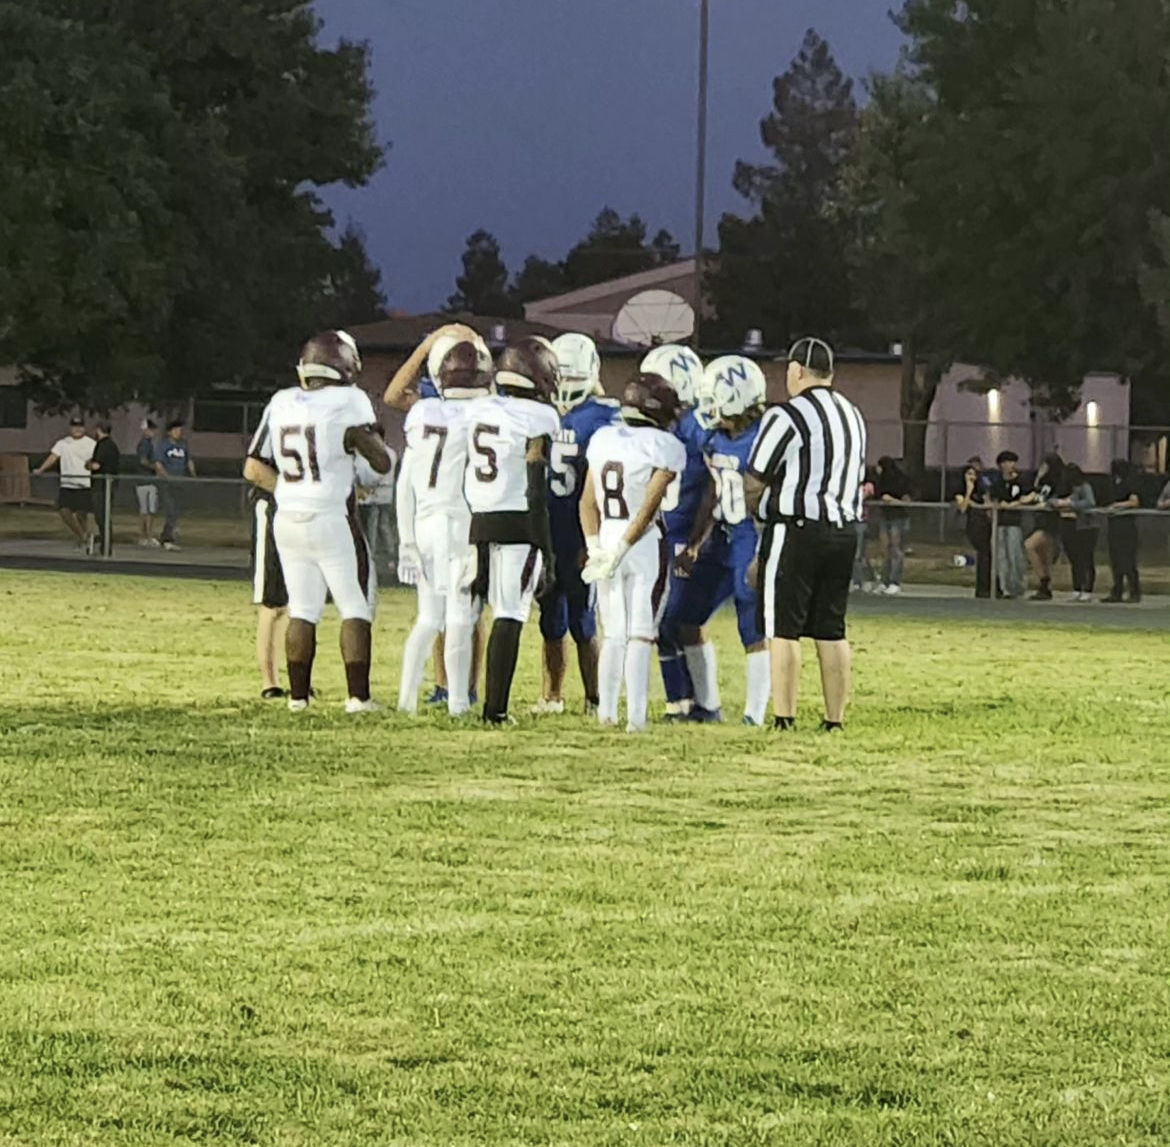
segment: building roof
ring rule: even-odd
[[[504,326],[504,341],[536,334],[553,339],[563,331],[541,323],[515,318],[504,318],[459,314],[429,313],[421,315],[396,315],[377,322],[349,327],[349,331],[364,352],[409,352],[414,350],[430,332],[443,325],[456,322],[468,325],[490,340],[494,328]]]
[[[562,294],[532,301],[525,306],[525,315],[536,322],[543,315],[554,313],[596,312],[599,308],[605,310],[615,297],[624,298],[644,290],[672,288],[694,305],[694,292],[695,260],[691,258],[641,272],[609,280]]]

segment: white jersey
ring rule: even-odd
[[[595,431],[586,453],[589,475],[601,514],[600,545],[611,549],[623,538],[631,522],[645,504],[651,479],[655,471],[662,470],[677,475],[687,467],[686,447],[674,434],[654,427],[616,423]],[[652,531],[639,540],[646,543]]]
[[[464,480],[468,456],[467,411],[474,403],[467,400],[447,400],[427,397],[414,404],[405,421],[406,444],[411,456],[409,471],[416,520],[435,514],[466,518],[469,514],[464,491]]]
[[[553,407],[528,399],[500,394],[470,401],[466,421],[469,455],[465,485],[467,501],[474,514],[527,511],[528,507],[527,448],[529,440],[544,437],[554,438],[560,430],[560,421]]]
[[[353,386],[327,386],[312,390],[291,387],[274,395],[265,411],[248,454],[274,467],[279,475],[275,489],[277,509],[306,513],[342,512],[355,484],[354,456],[346,450],[345,439],[349,429],[371,426],[376,420],[371,400],[365,391]]]

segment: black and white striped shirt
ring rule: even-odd
[[[841,525],[861,520],[866,451],[866,425],[857,407],[828,386],[814,386],[790,401],[770,409],[764,416],[748,467],[767,487],[759,508],[760,519],[767,521],[802,519]]]

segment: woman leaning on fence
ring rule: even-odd
[[[1096,577],[1095,550],[1099,530],[1096,513],[1097,502],[1093,489],[1080,467],[1069,462],[1065,468],[1065,476],[1069,490],[1068,496],[1052,503],[1053,507],[1061,512],[1062,542],[1072,567],[1073,601],[1084,603],[1091,602]]]
[[[986,599],[991,597],[992,555],[992,532],[991,515],[987,510],[978,508],[987,505],[990,483],[984,472],[983,461],[978,457],[969,458],[964,470],[959,491],[955,497],[955,503],[959,513],[963,515],[965,532],[976,558],[976,599]]]

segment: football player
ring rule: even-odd
[[[345,331],[330,331],[313,337],[303,348],[297,370],[300,385],[277,392],[268,405],[250,447],[243,474],[250,482],[274,493],[276,508],[273,530],[288,590],[290,619],[286,641],[290,711],[302,711],[309,706],[317,627],[330,593],[342,617],[341,648],[348,686],[347,713],[371,712],[379,708],[370,698],[371,631],[377,589],[369,552],[357,523],[353,492],[356,453],[362,455],[377,474],[389,471],[390,458],[373,428],[376,419],[370,397],[355,384],[363,366],[355,340]]]
[[[626,690],[628,732],[636,732],[646,728],[652,643],[656,641],[667,590],[670,552],[660,511],[672,481],[686,468],[686,447],[673,432],[681,408],[677,393],[662,376],[642,373],[626,386],[621,407],[621,423],[598,430],[588,448],[586,487],[581,506],[581,520],[590,555],[583,579],[597,583],[604,634],[601,661],[599,720],[604,725],[616,725],[623,676]]]
[[[504,349],[496,363],[495,394],[470,403],[467,416],[469,457],[464,488],[472,514],[470,538],[479,552],[473,593],[490,604],[494,620],[489,638],[483,721],[492,724],[507,723],[511,688],[518,658],[521,635],[544,569],[553,569],[549,520],[547,462],[561,423],[552,405],[559,381],[558,359],[549,341],[529,336]]]
[[[553,340],[560,373],[555,402],[562,424],[551,449],[549,472],[549,510],[554,564],[545,593],[539,600],[543,653],[544,686],[542,700],[533,710],[534,715],[564,713],[563,688],[566,674],[565,637],[570,634],[575,644],[588,713],[596,710],[598,699],[598,649],[593,591],[580,579],[586,551],[579,513],[587,448],[595,432],[618,418],[617,403],[596,396],[600,389],[600,360],[594,341],[584,334],[569,333]]]
[[[710,480],[703,450],[711,429],[701,426],[693,409],[703,377],[703,363],[692,349],[677,345],[665,345],[652,350],[642,361],[641,370],[667,379],[678,396],[683,408],[675,432],[687,451],[687,465],[668,491],[663,507],[668,540],[675,560],[687,549]],[[718,707],[717,662],[714,647],[702,632],[682,632],[677,615],[685,587],[681,568],[675,569],[670,580],[670,589],[658,643],[659,660],[667,703],[667,720],[681,720],[696,715],[716,714]]]
[[[427,367],[440,397],[419,399],[411,408],[405,422],[406,450],[399,480],[397,508],[401,555],[400,568],[406,581],[417,585],[419,615],[405,646],[398,706],[403,711],[415,714],[426,660],[439,633],[444,633],[443,658],[446,671],[448,712],[455,717],[469,712],[473,634],[481,607],[468,592],[476,555],[469,541],[470,514],[464,493],[468,441],[467,418],[473,400],[490,394],[493,361],[486,345],[474,331],[444,334],[432,342]]]
[[[769,657],[765,637],[760,627],[756,586],[748,574],[757,552],[757,529],[747,508],[744,481],[766,402],[766,379],[758,364],[739,355],[719,358],[707,366],[696,410],[700,423],[713,427],[704,450],[712,481],[689,544],[679,561],[687,575],[677,614],[685,637],[699,634],[712,615],[728,600],[735,600],[740,638],[747,653],[747,684],[744,724],[763,726],[770,692]],[[717,714],[720,704],[715,696],[711,707]]]

